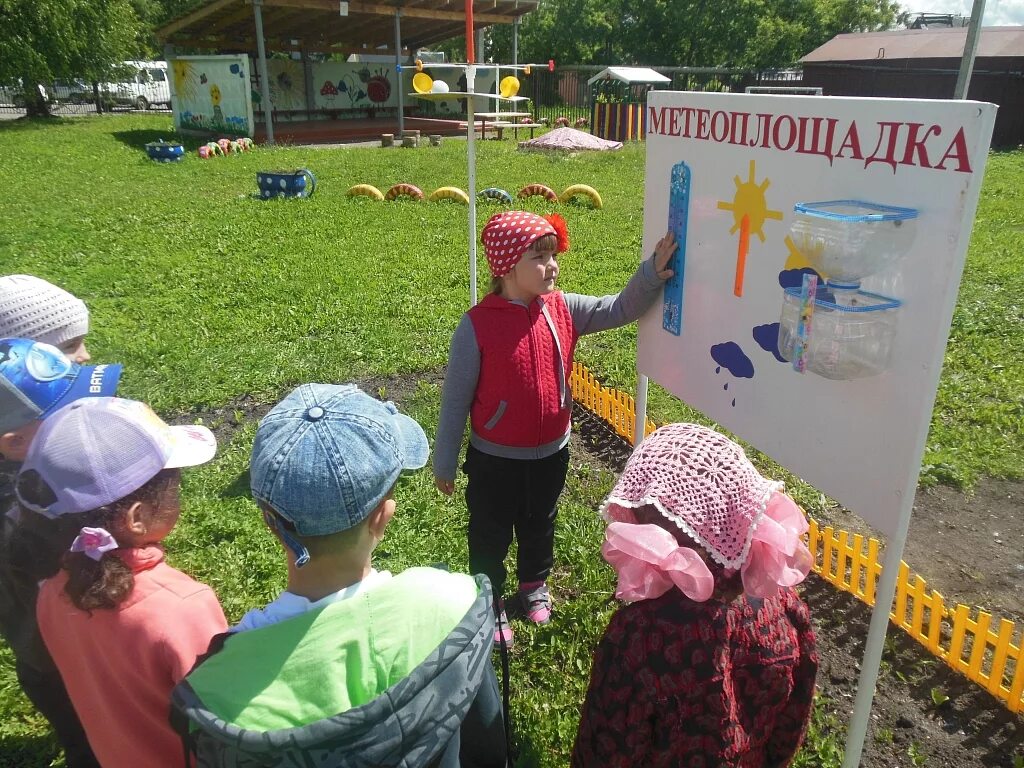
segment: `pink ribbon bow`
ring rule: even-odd
[[[699,602],[708,601],[714,590],[714,577],[701,557],[691,548],[680,546],[672,534],[657,525],[613,522],[607,527],[602,553],[606,561],[615,568],[618,574],[616,597],[625,601],[632,602],[659,597],[675,585],[690,599]]]
[[[70,552],[80,552],[98,562],[107,551],[117,549],[119,545],[112,535],[104,528],[83,527],[78,535],[74,540],[70,548]]]
[[[808,530],[807,520],[798,505],[786,494],[776,491],[772,495],[752,537],[749,554],[741,569],[744,591],[752,597],[767,598],[775,595],[780,587],[793,587],[805,579],[813,564],[813,558],[802,537]]]

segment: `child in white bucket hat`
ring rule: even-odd
[[[83,364],[91,359],[83,341],[89,330],[89,312],[84,302],[65,290],[36,276],[16,274],[0,277],[0,337],[21,337],[55,346],[75,363]]]
[[[671,424],[656,431],[639,445],[601,510],[608,523],[602,554],[618,573],[617,597],[630,603],[615,612],[594,656],[592,671],[571,763],[573,768],[690,765],[755,768],[788,766],[801,743],[811,714],[818,659],[808,608],[793,589],[809,572],[813,560],[802,538],[808,527],[801,509],[782,490],[782,484],[762,477],[739,445],[710,429],[694,424]]]
[[[162,768],[182,747],[168,720],[171,689],[207,650],[211,639],[228,628],[214,591],[166,564],[160,542],[172,531],[180,513],[180,468],[209,462],[216,450],[216,440],[207,428],[195,425],[168,427],[146,404],[118,398],[96,398],[74,402],[43,422],[17,477],[15,491],[25,514],[37,513],[49,519],[57,532],[50,541],[62,540],[66,549],[62,570],[41,585],[37,605],[38,628],[57,665],[99,764]]]

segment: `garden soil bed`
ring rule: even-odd
[[[949,669],[902,632],[890,626],[862,763],[866,768],[894,768],[898,766],[940,766],[944,768],[1015,768],[1014,755],[1024,755],[1024,718],[1012,714],[976,684]],[[948,599],[983,608],[1021,623],[1024,619],[1024,517],[1021,513],[1024,483],[984,479],[970,496],[944,486],[919,491],[904,559]],[[811,574],[803,589],[816,623],[821,661],[817,684],[836,725],[846,726],[851,712],[871,609]],[[592,414],[575,405],[573,449],[577,456],[584,452],[614,472],[621,472],[631,447]],[[200,418],[225,442],[245,423],[262,417],[272,405],[242,398],[214,411],[181,413],[171,418],[181,421]],[[367,392],[382,393],[399,404],[423,382],[440,383],[443,371],[410,376],[378,377],[359,382]],[[866,534],[875,534],[860,518],[839,509],[818,522]]]

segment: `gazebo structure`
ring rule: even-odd
[[[645,67],[614,66],[606,68],[586,81],[590,92],[591,116],[591,132],[601,138],[614,141],[640,140],[646,136],[646,118],[644,108],[647,92],[657,86],[671,83],[671,78]]]
[[[466,33],[466,14],[462,4],[448,0],[416,0],[371,2],[328,0],[211,0],[164,25],[156,34],[165,43],[165,55],[170,61],[180,52],[202,51],[249,55],[253,60],[257,113],[262,113],[265,141],[275,141],[275,127],[292,140],[373,137],[384,131],[404,129],[407,118],[416,120],[416,127],[439,132],[464,132],[458,121],[465,108],[454,99],[423,116],[420,106],[405,96],[412,90],[397,67],[411,62],[417,50]],[[538,6],[540,0],[487,0],[473,3],[473,32],[495,24],[513,24],[516,31],[521,17]],[[291,54],[288,58],[268,58],[268,52]],[[356,59],[345,68],[345,59]]]

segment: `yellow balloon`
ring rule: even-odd
[[[412,78],[412,84],[416,93],[423,94],[430,93],[432,88],[433,82],[432,78],[424,72],[419,72]]]
[[[501,97],[508,98],[515,96],[518,92],[520,87],[520,81],[514,76],[510,75],[503,78],[499,84],[499,90]]]

